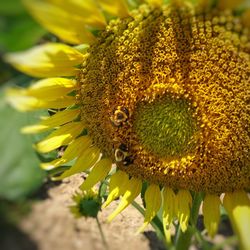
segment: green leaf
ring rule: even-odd
[[[14,17],[10,16],[4,16],[0,17],[0,43],[2,50],[13,51],[24,50],[29,48],[33,45],[37,43],[45,33],[45,30],[32,20],[31,17],[26,14],[22,14]]]
[[[20,0],[9,0],[4,2],[0,3],[0,49],[3,51],[13,51],[24,50],[39,42],[41,38],[46,32],[39,24],[35,22],[22,5]]]
[[[0,136],[0,150],[1,154],[0,161],[0,197],[12,200],[17,200],[22,199],[33,192],[40,187],[45,176],[45,172],[39,168],[39,162],[32,147],[32,137],[20,134],[20,128],[27,125],[27,121],[31,118],[25,113],[19,113],[7,105],[4,99],[4,93],[3,89],[0,89],[0,115],[1,119]]]
[[[0,6],[0,15],[17,15],[25,12],[24,6],[22,5],[21,0],[9,0],[7,1],[1,1]]]

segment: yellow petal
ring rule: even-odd
[[[207,194],[203,202],[203,208],[202,206],[204,218],[204,224],[207,230],[209,235],[212,237],[214,237],[217,231],[220,220],[220,199],[217,195],[213,195]]]
[[[219,0],[218,3],[218,8],[223,9],[221,10],[229,9],[233,9],[240,5],[244,0]]]
[[[142,186],[142,184],[141,180],[135,178],[131,178],[127,184],[126,187],[126,191],[123,196],[118,206],[114,212],[108,217],[108,221],[110,222],[112,220],[120,213],[140,194]]]
[[[43,26],[49,31],[53,33],[63,40],[68,43],[75,44],[87,43],[91,43],[96,40],[94,36],[89,32],[85,26],[84,17],[80,18],[76,15],[60,8],[54,4],[47,2],[39,0],[23,0],[25,5],[30,12],[33,17]]]
[[[87,149],[82,153],[82,154],[77,160],[75,164],[68,170],[63,173],[60,177],[56,178],[57,180],[62,179],[68,177],[77,173],[83,172],[92,167],[96,163],[100,156],[100,150],[96,147],[91,147]]]
[[[250,232],[250,201],[248,195],[243,191],[235,191],[237,192],[230,193],[226,193],[224,198],[223,200],[223,204],[228,213],[231,222],[233,226],[234,230],[237,235],[239,239],[241,248],[243,250],[247,249],[246,250],[250,249],[250,236],[249,238]]]
[[[65,125],[61,127],[53,132],[45,139],[37,144],[36,147],[37,151],[41,152],[42,153],[46,153],[58,148],[63,145],[67,145],[68,144],[77,136],[82,132],[83,128],[84,128],[82,123],[80,122],[73,122]]]
[[[84,191],[85,190],[91,189],[94,185],[105,178],[108,174],[111,169],[112,163],[111,159],[105,158],[103,159],[102,159],[94,166],[86,180],[83,183],[80,187],[80,189]]]
[[[145,212],[144,221],[143,225],[139,228],[138,232],[142,232],[155,216],[160,208],[161,204],[161,192],[159,186],[154,184],[151,184],[147,189],[145,193],[145,198],[146,208]]]
[[[114,16],[123,18],[129,16],[128,4],[126,0],[115,0],[117,1],[109,0],[98,0],[99,3],[101,7],[105,11]]]
[[[55,114],[51,116],[44,118],[43,119],[39,124],[28,126],[27,126],[21,129],[22,133],[30,133],[28,134],[43,132],[52,128],[54,128],[62,125],[72,121],[78,117],[80,111],[78,110],[80,109],[66,109],[66,110],[58,112]]]
[[[106,21],[95,0],[83,0],[85,1],[79,0],[63,0],[65,1],[57,0],[49,0],[50,3],[53,3],[60,7],[63,10],[76,17],[77,16],[82,22],[82,24],[87,24],[93,27],[97,28],[104,29],[106,25]]]
[[[68,76],[75,76],[79,70],[75,66],[82,64],[84,56],[80,52],[73,48],[69,46],[63,44],[55,43],[47,43],[47,44],[36,46],[26,51],[22,52],[12,53],[5,55],[5,60],[16,68],[22,72],[35,77],[45,77]]]
[[[48,108],[55,109],[60,109],[72,106],[76,103],[75,97],[69,96],[63,97],[53,100],[40,100],[36,98],[32,97],[26,95],[26,90],[21,89],[21,90],[13,88],[12,89],[8,89],[6,92],[6,101],[12,106],[16,109],[20,111],[30,111],[38,109],[45,109],[43,108],[50,109]]]
[[[121,195],[126,191],[127,183],[129,182],[129,178],[127,174],[125,172],[121,171],[117,171],[116,173],[112,175],[110,179],[109,190],[109,194],[107,198],[107,199],[102,206],[102,208],[103,208],[107,207],[110,203]]]
[[[38,102],[30,108],[32,109],[30,110],[41,109],[45,109],[43,108],[50,109],[60,109],[72,106],[73,105],[75,105],[76,99],[75,101],[75,97],[63,97],[55,100],[50,100],[46,101],[38,100]]]
[[[146,0],[146,2],[150,4],[152,6],[159,7],[163,4],[163,0]]]
[[[163,219],[164,232],[166,237],[167,242],[170,243],[171,241],[171,236],[170,227],[174,219],[175,213],[175,207],[176,199],[175,194],[173,190],[169,188],[164,188],[163,193],[163,211],[162,215]]]
[[[179,190],[179,191],[176,196],[176,212],[175,212],[179,221],[181,229],[184,233],[187,230],[189,218],[190,216],[190,211],[192,202],[192,198],[190,193],[186,190]]]
[[[71,79],[61,78],[48,78],[39,81],[32,85],[27,89],[26,90],[26,94],[30,96],[36,97],[36,98],[45,100],[50,99],[56,99],[60,97],[60,96],[64,96],[76,89],[76,81]]]
[[[81,136],[73,141],[66,149],[62,157],[51,162],[43,163],[40,165],[42,169],[50,170],[72,160],[77,157],[81,156],[86,149],[90,147],[92,143],[90,137],[88,136]]]
[[[6,91],[6,100],[8,104],[9,104],[16,109],[20,111],[27,111],[35,109],[36,105],[38,105],[39,101],[36,98],[30,97],[29,98],[26,94],[26,90],[24,89],[8,88]]]

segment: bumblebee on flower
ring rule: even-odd
[[[166,237],[170,241],[170,226],[174,220],[178,219],[182,231],[187,231],[194,194],[204,193],[203,208],[204,222],[208,232],[212,237],[216,233],[220,217],[220,194],[226,193],[222,203],[226,209],[240,238],[240,242],[243,248],[250,247],[250,242],[240,224],[242,213],[250,228],[250,202],[246,192],[250,186],[250,87],[249,80],[250,34],[248,18],[250,11],[232,1],[216,1],[215,5],[207,1],[162,1],[158,0],[138,1],[129,1],[89,0],[85,1],[33,0],[24,2],[36,20],[66,43],[49,43],[37,46],[27,51],[7,55],[6,60],[19,70],[34,77],[45,78],[25,89],[10,89],[9,94],[9,101],[17,108],[23,111],[38,109],[56,109],[57,113],[42,120],[39,124],[23,128],[24,133],[36,133],[52,130],[51,134],[35,146],[40,153],[50,152],[61,146],[67,146],[62,157],[51,162],[42,164],[43,169],[54,169],[74,159],[76,160],[73,166],[56,178],[61,179],[90,169],[89,175],[80,188],[88,191],[98,182],[104,180],[111,170],[112,164],[116,163],[116,170],[109,179],[109,194],[103,206],[107,206],[115,199],[121,196],[121,202],[108,219],[111,220],[130,204],[141,192],[143,182],[149,183],[145,193],[146,210],[144,223],[139,230],[144,230],[162,206],[162,215]],[[90,44],[87,48],[81,44]]]

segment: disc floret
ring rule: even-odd
[[[248,81],[249,43],[247,32],[239,33],[240,20],[229,11],[208,13],[200,12],[196,8],[185,6],[179,9],[169,5],[154,9],[145,4],[126,18],[111,21],[104,32],[100,34],[99,40],[90,48],[88,57],[82,68],[78,81],[81,89],[80,103],[82,107],[82,118],[88,126],[89,132],[95,143],[103,153],[117,163],[118,167],[130,175],[152,182],[176,188],[182,188],[213,193],[219,193],[249,186],[249,152],[250,148],[249,127],[249,85]]]

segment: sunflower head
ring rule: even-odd
[[[179,188],[218,193],[247,188],[249,184],[250,151],[249,104],[249,31],[243,28],[242,20],[231,12],[214,10],[207,12],[183,3],[181,7],[174,5],[164,5],[158,8],[152,8],[147,4],[132,12],[130,17],[111,21],[104,32],[100,34],[97,42],[89,49],[87,58],[80,71],[78,82],[80,91],[79,98],[82,120],[87,124],[89,133],[95,143],[105,155],[117,163],[118,167],[129,174],[153,183]]]
[[[80,188],[84,192],[107,177],[114,163],[116,171],[112,172],[109,181],[109,193],[103,207],[107,206],[115,199],[122,196],[120,204],[108,219],[112,219],[130,204],[141,192],[143,182],[149,182],[145,194],[146,211],[144,223],[141,230],[153,219],[162,205],[162,215],[165,233],[169,242],[172,221],[178,218],[182,232],[187,231],[193,198],[190,193],[205,193],[203,208],[205,225],[210,235],[214,235],[219,223],[221,201],[218,195],[225,192],[225,205],[236,229],[245,235],[239,222],[243,218],[241,212],[250,218],[250,203],[246,193],[250,186],[250,92],[249,75],[250,49],[249,10],[241,6],[237,9],[236,1],[183,1],[173,0],[164,2],[160,0],[134,1],[89,0],[83,1],[32,0],[24,2],[36,19],[61,39],[70,44],[80,44],[89,43],[88,47],[82,45],[73,47],[59,43],[50,43],[38,46],[26,52],[7,55],[6,59],[21,71],[36,77],[48,77],[26,89],[18,90],[10,90],[10,102],[22,111],[43,108],[57,110],[55,114],[42,120],[39,124],[24,128],[22,132],[35,133],[55,129],[50,135],[36,145],[36,149],[43,154],[66,145],[65,153],[54,161],[42,164],[43,169],[56,169],[66,163],[75,160],[74,164],[54,179],[61,179],[91,169],[88,177]],[[86,199],[76,195],[74,199],[78,205],[73,208],[76,213],[87,214],[88,208],[95,204],[97,214],[99,201]],[[250,248],[249,236],[241,239],[246,249]],[[238,215],[240,220],[234,220]]]

